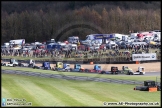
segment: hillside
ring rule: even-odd
[[[144,31],[153,30],[157,30],[161,29],[161,11],[160,2],[156,1],[142,1],[144,2],[136,1],[123,1],[116,2],[112,1],[98,1],[93,2],[73,1],[62,2],[50,1],[45,2],[43,1],[38,2],[24,1],[25,2],[19,1],[12,2],[10,1],[3,1],[1,5],[2,6],[1,11],[1,26],[2,36],[3,40],[1,40],[2,43],[8,41],[12,39],[20,39],[24,38],[27,42],[40,41],[44,41],[48,40],[52,38],[59,38],[60,41],[65,40],[70,36],[79,36],[79,38],[84,40],[88,34],[107,33],[105,34],[114,33],[119,33],[128,34],[131,32]]]
[[[5,11],[10,14],[14,12],[16,12],[20,13],[24,11],[39,11],[41,8],[44,12],[48,12],[51,8],[52,9],[59,11],[63,11],[79,9],[87,6],[96,10],[97,9],[102,8],[100,7],[105,7],[107,10],[115,8],[118,6],[122,9],[146,9],[144,10],[151,9],[159,9],[161,8],[160,1],[126,1],[93,1],[95,2],[87,1],[88,2],[82,1],[60,1],[62,2],[56,1],[38,1],[40,2],[33,1],[35,2],[29,1],[3,1],[1,7],[2,5],[2,11]]]

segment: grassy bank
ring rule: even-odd
[[[44,78],[28,76],[15,75],[7,74],[2,74],[2,97],[5,98],[16,98],[20,99],[24,98],[28,102],[32,102],[33,107],[34,106],[103,106],[103,102],[159,102],[160,104],[160,92],[136,91],[132,89],[136,86],[132,85],[116,84],[100,82],[77,81],[72,81],[61,79],[56,79]]]

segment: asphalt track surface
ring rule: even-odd
[[[143,84],[143,81],[126,80],[115,79],[107,78],[94,77],[80,76],[65,75],[61,74],[54,74],[35,72],[22,71],[16,70],[1,70],[2,73],[7,74],[15,74],[19,75],[32,76],[42,77],[51,78],[57,78],[61,79],[74,80],[90,81],[105,82],[112,83],[127,84]],[[160,72],[146,72],[146,74],[145,75],[141,75],[143,76],[147,75],[148,76],[160,76]],[[117,74],[120,75],[124,75],[122,74]],[[104,75],[108,75],[110,74],[106,74]],[[137,75],[132,75],[135,76]]]
[[[161,73],[159,72],[146,72],[145,75],[148,76],[161,76]]]
[[[161,76],[161,73],[160,72],[145,72],[145,75],[142,75],[142,76]],[[126,75],[126,74],[118,74],[118,75]],[[137,75],[133,75],[133,76],[137,76]],[[127,75],[127,76],[129,76]],[[141,75],[140,76],[141,76]]]

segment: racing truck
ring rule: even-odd
[[[24,63],[20,62],[19,61],[18,66],[23,67],[34,67],[35,63],[36,62],[32,59],[30,59],[28,63]]]
[[[128,74],[128,72],[133,72],[131,68],[128,68],[128,66],[123,66],[121,71],[118,70],[118,67],[112,66],[111,69],[111,71],[101,71],[100,75],[101,74]]]
[[[1,59],[1,66],[5,66],[7,64],[5,63],[4,63]]]
[[[39,69],[50,70],[51,69],[50,64],[49,62],[44,62],[43,61],[42,66],[39,66],[33,65],[33,69]]]
[[[84,72],[84,68],[82,68],[80,64],[75,64],[74,67],[74,69],[71,68],[70,71],[73,72]]]
[[[28,67],[32,67],[35,66],[35,60],[31,59],[30,59]]]
[[[135,72],[131,71],[133,72],[129,71],[128,74],[129,75],[144,75],[145,73],[145,68],[141,66],[139,68],[138,66],[138,71]]]
[[[52,69],[55,71],[61,71],[66,72],[70,72],[70,64],[65,64],[62,62],[57,62],[55,67]]]
[[[97,65],[94,65],[94,69],[85,69],[85,72],[94,73],[100,73],[101,71],[101,66]]]
[[[133,70],[127,66],[122,66],[122,70],[118,73],[130,75],[128,74],[132,72],[133,74]]]
[[[50,70],[51,69],[50,64],[49,62],[43,62],[42,66],[44,70]]]
[[[13,67],[18,66],[19,62],[18,64],[18,61],[12,58],[11,58],[9,63],[5,63],[5,66]]]
[[[114,66],[111,66],[111,74],[116,74],[120,73],[120,70],[119,72],[118,67]]]

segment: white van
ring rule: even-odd
[[[73,37],[69,37],[68,40],[69,43],[76,44],[79,42],[79,37],[77,36],[71,36]]]

